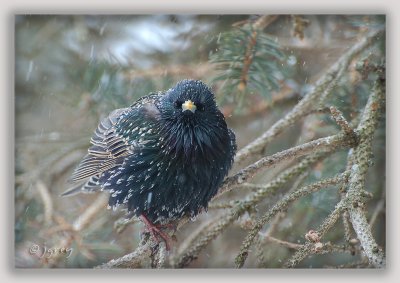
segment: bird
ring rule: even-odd
[[[90,141],[91,145],[83,158],[73,172],[68,182],[76,185],[62,194],[64,196],[72,195],[78,192],[90,192],[105,191],[109,193],[108,208],[117,209],[121,204],[131,214],[141,219],[147,228],[155,238],[161,237],[167,243],[168,237],[159,227],[186,216],[192,218],[208,208],[209,201],[215,196],[232,166],[237,147],[235,133],[227,127],[224,116],[217,106],[214,93],[206,84],[199,80],[185,79],[166,91],[155,92],[142,97],[128,107],[114,110],[108,116],[101,120]]]

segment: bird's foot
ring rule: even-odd
[[[146,231],[148,231],[154,239],[158,242],[160,242],[160,238],[165,242],[166,246],[166,250],[169,251],[170,249],[172,238],[166,233],[161,230],[162,227],[166,227],[170,228],[175,227],[171,224],[161,225],[156,224],[156,225],[151,222],[146,216],[142,214],[139,218],[142,220],[146,227]]]

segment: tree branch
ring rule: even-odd
[[[342,129],[344,132],[350,136],[351,136],[355,137],[356,135],[354,131],[350,126],[346,119],[344,117],[342,112],[335,107],[333,106],[329,107],[332,117],[335,121]]]
[[[138,247],[137,247],[135,251],[122,257],[117,259],[113,259],[108,262],[94,268],[99,269],[124,268],[150,268],[151,266],[150,260],[152,253],[151,245],[153,241],[142,240]]]
[[[44,207],[44,216],[45,222],[47,225],[51,224],[53,211],[53,202],[51,196],[47,187],[40,179],[36,183],[36,187],[42,199]]]
[[[364,50],[373,44],[377,38],[381,35],[382,31],[378,31],[363,39],[358,43],[356,44],[337,61],[314,85],[314,89],[303,98],[285,117],[279,120],[267,131],[259,137],[237,152],[235,158],[235,162],[240,162],[247,158],[248,156],[261,153],[265,147],[285,129],[296,122],[307,113],[313,110],[315,106],[321,103],[326,98],[333,86],[335,86],[338,80],[350,63],[352,59]]]
[[[346,172],[333,177],[326,179],[304,187],[296,191],[289,194],[284,197],[277,203],[265,214],[260,218],[250,232],[246,237],[242,245],[239,253],[235,260],[236,267],[241,268],[247,258],[249,249],[254,240],[255,236],[259,233],[263,226],[268,222],[278,213],[284,210],[288,207],[290,203],[306,195],[310,194],[330,185],[334,185],[344,181],[348,173]]]
[[[281,240],[271,236],[260,233],[260,238],[264,241],[262,242],[266,243],[270,242],[275,243],[281,246],[286,247],[290,249],[294,249],[296,250],[301,248],[302,246],[302,245],[294,243]]]
[[[308,154],[317,150],[323,150],[334,149],[341,146],[355,146],[356,140],[343,133],[340,133],[335,135],[322,138],[300,145],[291,148],[263,158],[241,170],[233,176],[226,178],[218,193],[217,197],[233,189],[234,186],[242,183],[251,178],[260,171],[276,164],[284,160],[297,158]]]
[[[239,86],[238,84],[238,89],[243,92],[246,89],[248,81],[250,67],[253,61],[254,48],[257,42],[257,34],[261,31],[267,26],[279,17],[276,15],[264,15],[259,18],[252,26],[253,29],[251,37],[249,38],[249,42],[247,46],[246,51],[244,55],[244,59],[242,71]]]
[[[376,267],[381,268],[385,266],[385,255],[381,248],[379,248],[372,234],[371,229],[366,217],[365,208],[365,201],[363,197],[365,190],[365,182],[372,152],[372,140],[377,126],[381,108],[383,104],[384,98],[383,82],[378,79],[375,84],[374,88],[369,98],[359,125],[357,131],[360,138],[360,143],[354,150],[351,157],[353,164],[351,171],[347,195],[351,203],[349,206],[350,219],[361,245],[371,264]]]
[[[320,249],[320,241],[311,241],[310,239],[285,263],[285,267],[293,268],[301,262],[305,258],[311,254],[318,252]],[[341,213],[345,208],[345,201],[341,200],[336,206],[329,216],[325,218],[323,222],[315,233],[317,234],[319,239],[323,237],[330,228],[332,228],[337,221],[340,217]]]
[[[206,228],[199,231],[199,233],[188,241],[180,245],[186,248],[182,250],[175,256],[173,262],[174,262],[172,266],[181,268],[187,266],[192,260],[196,258],[200,252],[208,243],[219,235],[223,230],[226,227],[248,210],[267,196],[270,196],[275,193],[293,178],[303,173],[309,166],[326,157],[328,153],[326,152],[316,152],[302,160],[302,161],[278,175],[274,180],[265,185],[256,192],[249,196],[247,200],[238,201],[235,207],[231,209],[226,213],[218,217]]]

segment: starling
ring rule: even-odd
[[[68,195],[77,192],[109,191],[109,207],[114,209],[123,203],[126,207],[129,213],[142,219],[148,229],[157,232],[165,241],[165,235],[155,226],[165,224],[185,216],[193,217],[208,207],[208,202],[217,192],[232,165],[236,149],[235,135],[227,126],[223,115],[217,107],[212,91],[203,82],[195,80],[184,80],[179,82],[172,88],[164,92],[152,93],[139,99],[129,107],[115,110],[100,122],[90,141],[92,145],[83,159],[70,177],[70,181],[79,185],[63,194]]]

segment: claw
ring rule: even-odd
[[[166,250],[169,251],[170,249],[170,244],[172,240],[170,236],[164,232],[160,230],[161,226],[162,225],[154,225],[143,213],[139,218],[143,221],[146,227],[146,229],[152,236],[157,242],[160,242],[159,236],[165,243],[166,245]],[[169,226],[169,224],[165,225],[168,226]]]

